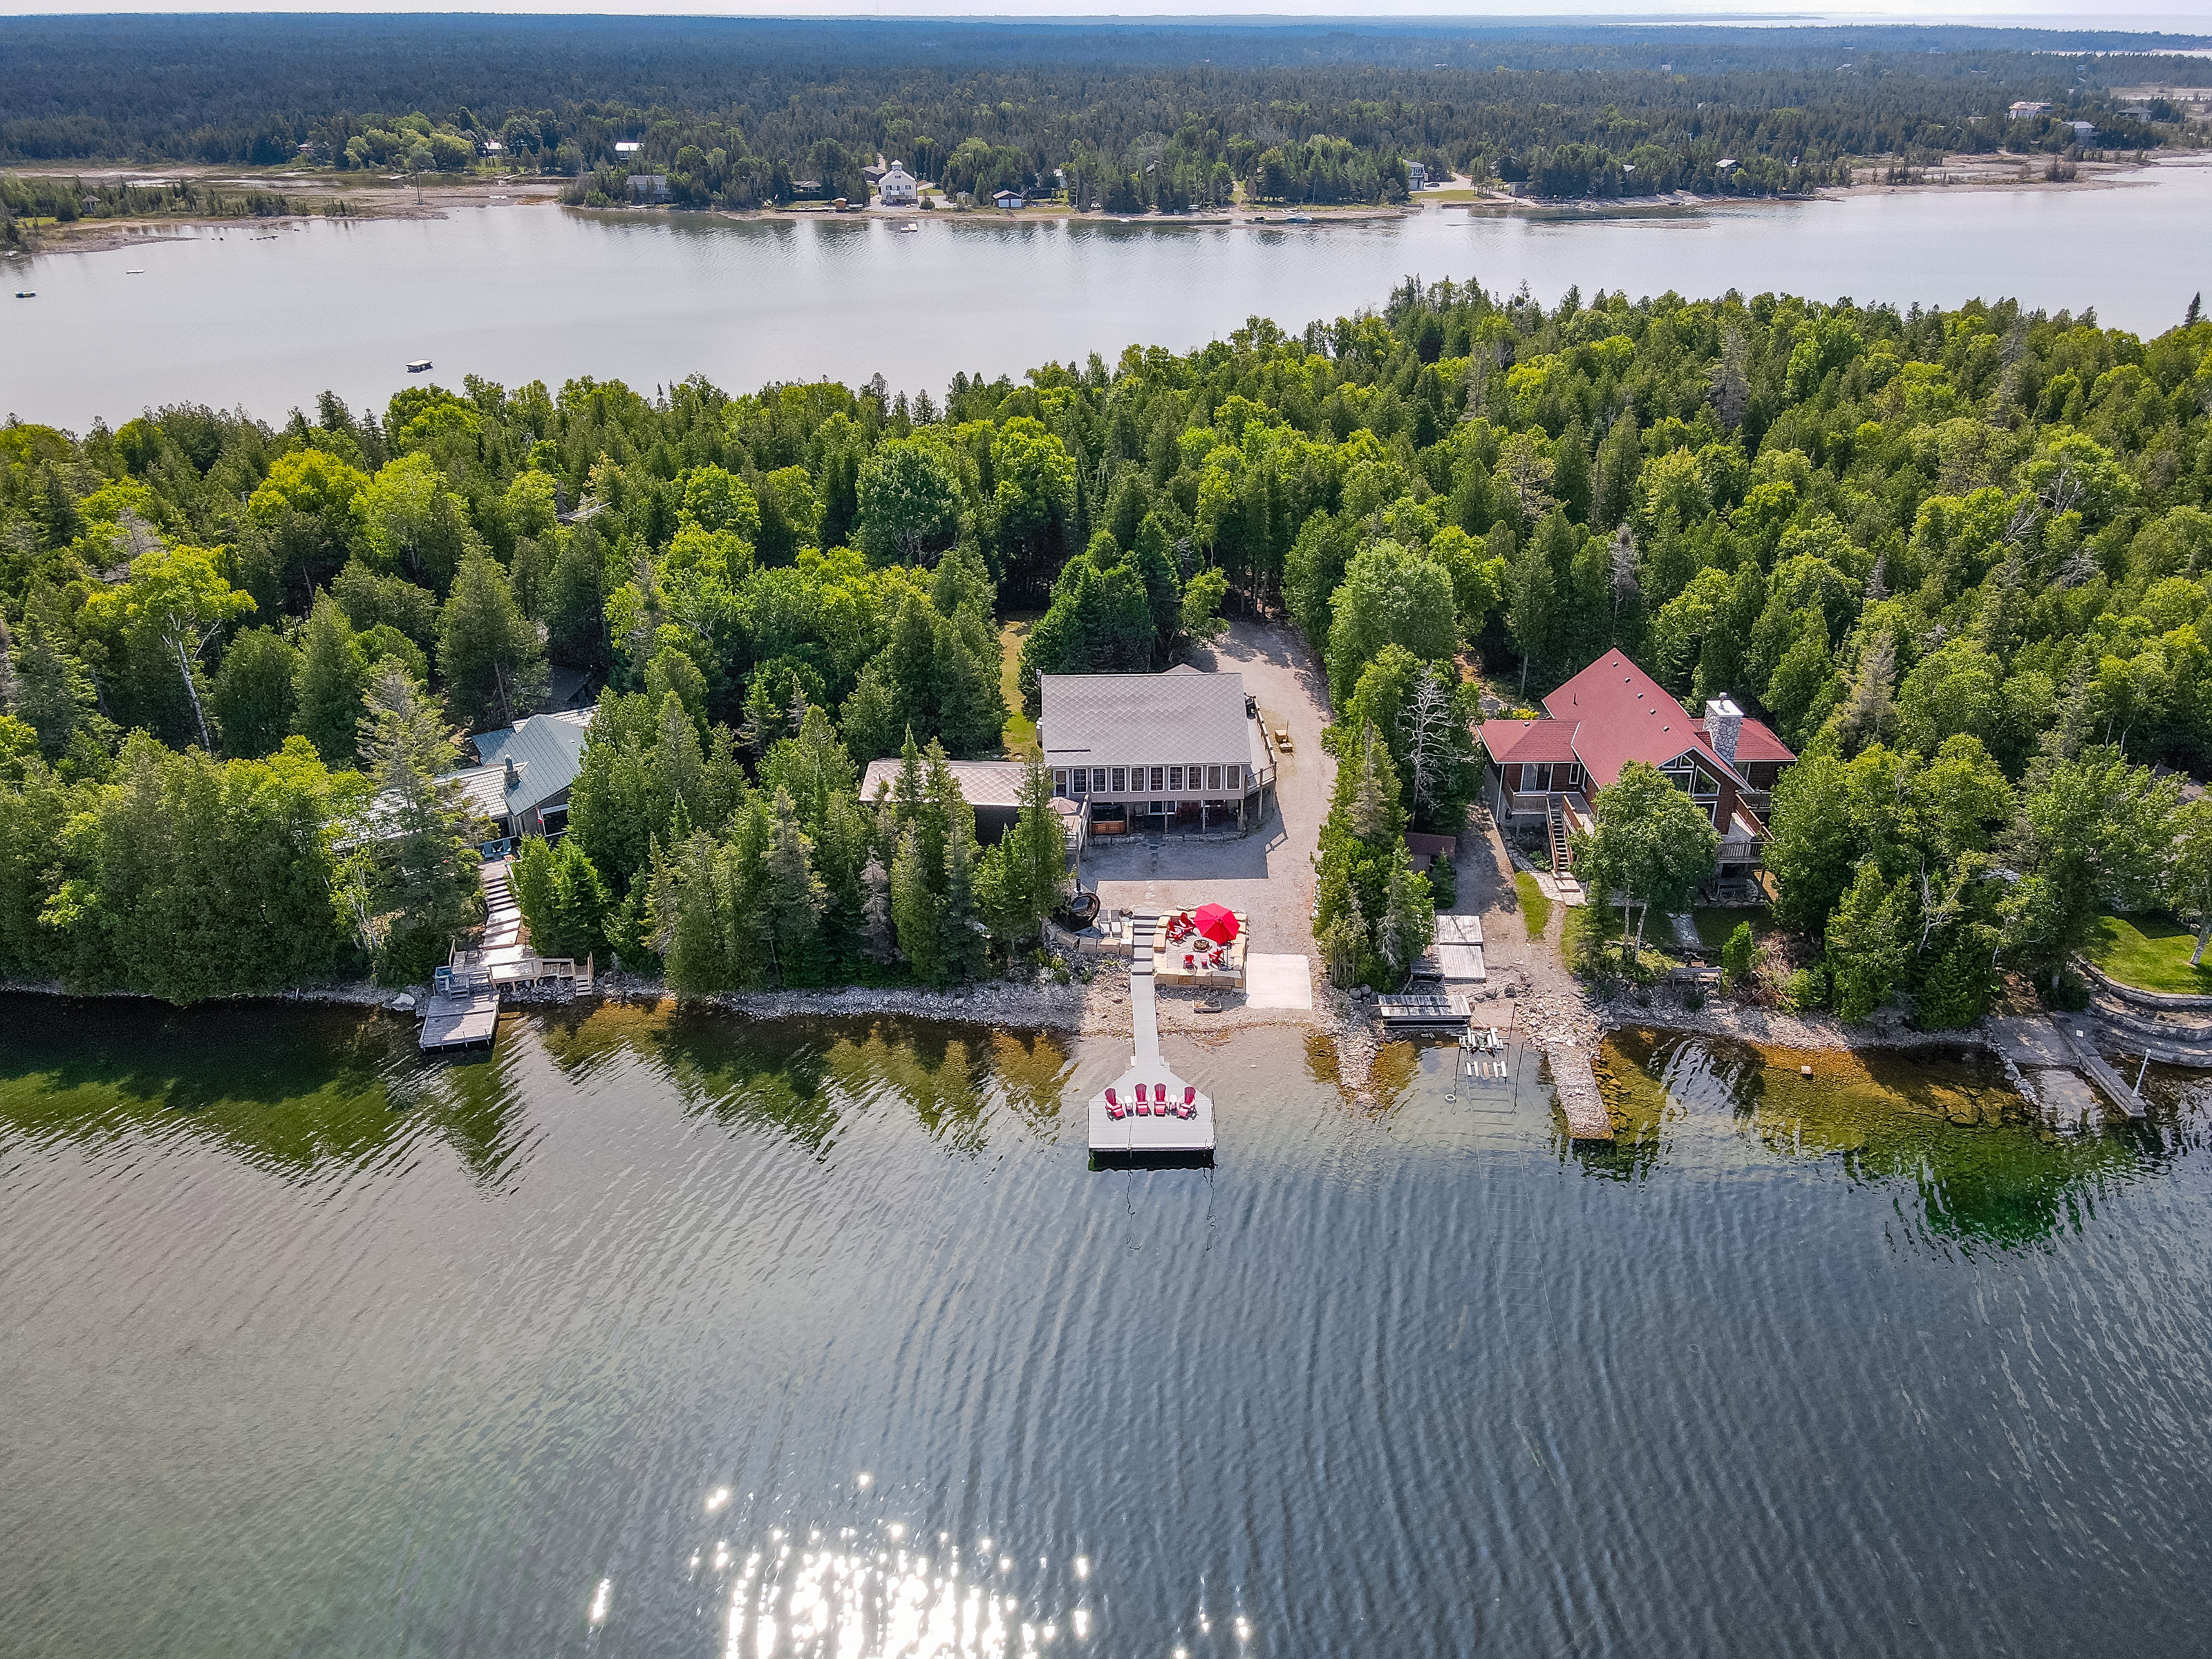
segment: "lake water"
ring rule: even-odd
[[[153,404],[198,400],[277,420],[325,388],[375,407],[408,379],[404,364],[427,356],[449,386],[471,372],[507,385],[588,375],[649,388],[699,374],[734,392],[779,379],[862,380],[880,371],[894,387],[940,394],[956,370],[994,375],[1142,343],[1187,349],[1262,314],[1292,330],[1382,302],[1403,276],[1474,278],[1503,293],[1525,281],[1548,303],[1569,286],[1709,297],[1732,289],[1930,305],[2010,295],[2045,310],[2095,308],[2104,321],[2151,334],[2174,325],[2212,271],[2212,167],[2167,166],[2138,175],[2154,182],[2075,191],[1916,190],[1805,204],[1756,204],[1669,216],[1488,215],[1436,207],[1408,218],[1358,226],[1235,228],[1006,221],[992,215],[933,216],[912,236],[880,220],[741,222],[693,215],[588,216],[550,206],[459,207],[446,220],[229,227],[180,240],[0,264],[0,280],[39,296],[0,305],[0,410],[82,430],[97,415],[115,424]]]
[[[1808,1084],[1790,1056],[1626,1033],[1605,1056],[1631,1134],[1601,1154],[1567,1147],[1538,1083],[1455,1080],[1452,1048],[1388,1048],[1375,1108],[1340,1094],[1328,1051],[1287,1030],[1170,1044],[1171,1063],[1223,1103],[1215,1171],[1090,1173],[1075,1103],[1117,1069],[1126,1045],[884,1020],[763,1024],[625,1007],[504,1016],[492,1060],[426,1065],[402,1021],[282,1006],[191,1012],[15,1000],[0,1005],[0,1595],[10,1656],[1049,1654],[1137,1656],[2203,1653],[2212,1631],[2197,1573],[2212,1547],[2212,1214],[2202,1100],[2165,1081],[2149,1126],[2057,1136],[1971,1065],[1823,1060]]]

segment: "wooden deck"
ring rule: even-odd
[[[1469,1000],[1463,994],[1423,994],[1414,991],[1403,994],[1380,996],[1376,1003],[1377,1016],[1386,1030],[1395,1032],[1425,1030],[1459,1032],[1466,1030],[1471,1015]]]
[[[1174,1115],[1136,1112],[1137,1087],[1144,1085],[1149,1103],[1160,1097],[1180,1103],[1188,1086],[1167,1068],[1158,1048],[1153,935],[1162,919],[1146,915],[1134,920],[1130,983],[1133,1043],[1130,1063],[1109,1088],[1123,1115],[1116,1119],[1109,1109],[1107,1089],[1091,1097],[1087,1113],[1088,1143],[1095,1169],[1131,1164],[1211,1164],[1216,1145],[1212,1097],[1192,1090],[1194,1115],[1188,1119]]]
[[[498,992],[489,986],[460,988],[452,994],[433,994],[426,1004],[418,1042],[422,1051],[441,1051],[493,1042],[499,1006]]]
[[[1238,926],[1236,938],[1224,948],[1224,964],[1218,969],[1196,965],[1202,957],[1196,941],[1188,939],[1179,945],[1170,945],[1166,934],[1166,916],[1155,919],[1151,967],[1158,984],[1172,988],[1234,990],[1243,989],[1249,937],[1249,915],[1242,910],[1232,912]],[[1194,965],[1185,968],[1182,959],[1187,956],[1194,957]],[[1206,941],[1208,951],[1213,948],[1212,941]]]

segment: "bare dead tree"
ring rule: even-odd
[[[1433,673],[1424,671],[1418,678],[1411,699],[1400,713],[1397,723],[1405,744],[1415,805],[1432,810],[1436,807],[1437,786],[1450,753],[1450,723],[1454,716],[1449,699]]]

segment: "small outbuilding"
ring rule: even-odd
[[[1023,209],[1026,204],[1025,198],[1021,192],[1010,190],[1003,190],[994,193],[993,199],[996,206],[1003,210],[1012,210]]]
[[[985,844],[994,843],[1013,827],[1021,811],[1020,793],[1026,766],[1020,761],[952,760],[949,768],[964,800],[975,813],[977,841]],[[880,789],[887,794],[896,790],[902,763],[897,756],[870,761],[864,774],[859,793],[863,803],[875,800]]]

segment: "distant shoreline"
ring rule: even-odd
[[[1091,212],[1051,203],[1011,211],[993,207],[835,209],[825,204],[742,210],[617,206],[570,208],[567,211],[611,222],[911,222],[967,228],[1062,223],[1152,228],[1297,230],[1403,221],[1431,210],[1490,218],[1522,217],[1546,223],[1605,219],[1697,217],[1717,210],[1766,206],[1786,207],[1887,195],[1946,191],[2060,193],[2154,185],[2157,170],[2212,167],[2212,154],[2172,151],[2140,165],[2131,161],[2083,162],[2071,181],[2018,179],[2020,159],[1961,158],[1923,171],[1936,175],[1909,185],[1867,182],[1792,196],[1700,195],[1682,191],[1650,197],[1561,198],[1511,196],[1500,190],[1458,188],[1425,192],[1407,204],[1252,207],[1178,214]],[[41,229],[36,249],[8,251],[18,262],[52,254],[103,252],[228,232],[263,235],[309,223],[362,224],[386,221],[446,219],[459,210],[557,206],[562,180],[534,179],[425,185],[414,202],[381,179],[343,198],[350,211],[341,216],[313,211],[265,217],[173,217],[88,220]],[[206,179],[238,185],[289,186],[301,194],[337,184],[334,176],[277,173],[260,179],[208,168],[135,169],[46,164],[10,172],[90,178]]]

